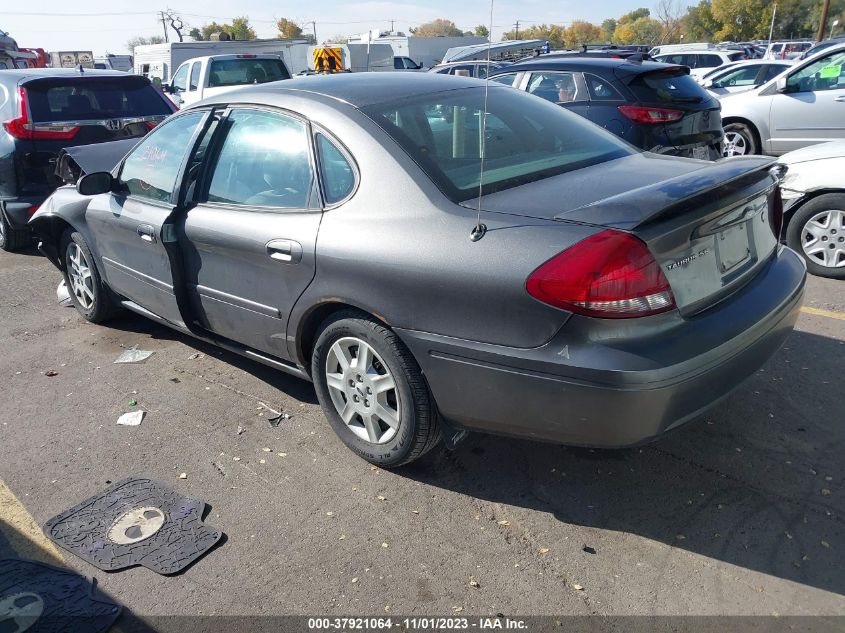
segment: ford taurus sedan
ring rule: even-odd
[[[474,430],[588,446],[619,447],[641,443],[698,416],[752,374],[773,354],[794,326],[803,294],[806,267],[797,255],[777,242],[783,208],[769,158],[749,157],[713,163],[645,154],[586,120],[544,100],[505,87],[457,77],[384,73],[318,77],[240,89],[175,114],[145,138],[110,172],[89,173],[73,188],[60,188],[32,218],[44,251],[63,272],[77,309],[89,322],[104,322],[119,306],[312,382],[331,426],[353,452],[386,468],[413,461],[456,430]]]

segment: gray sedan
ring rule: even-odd
[[[699,415],[757,370],[788,336],[798,315],[806,276],[802,260],[777,242],[783,210],[768,158],[751,157],[715,163],[645,154],[576,115],[543,100],[503,87],[457,77],[384,73],[318,77],[240,89],[181,111],[149,134],[112,171],[87,174],[74,188],[60,188],[32,218],[44,251],[63,272],[77,309],[88,321],[103,322],[121,307],[314,383],[329,422],[345,443],[362,458],[386,467],[407,464],[462,428],[588,446],[620,447],[644,442]]]

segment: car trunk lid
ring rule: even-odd
[[[484,210],[520,214],[629,232],[644,241],[666,275],[681,313],[690,316],[719,302],[751,279],[779,246],[771,225],[775,207],[775,181],[768,171],[773,159],[761,157],[737,158],[709,164],[679,159],[667,159],[638,155],[598,165],[484,197],[481,204]],[[560,211],[561,199],[570,201],[569,210]],[[596,182],[602,182],[601,190],[595,187]]]

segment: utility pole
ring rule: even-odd
[[[391,35],[394,31],[394,22],[396,21],[391,19],[390,21],[391,23],[391,27],[390,29]]]
[[[314,43],[316,45],[318,45],[317,35],[316,28],[316,22],[312,20],[312,27],[313,31]]]
[[[773,13],[770,28],[768,43],[771,44],[773,34],[773,30],[777,8],[777,4],[775,1],[773,8]]]
[[[824,0],[822,8],[821,18],[816,40],[818,42],[822,41],[825,37],[826,28],[828,17],[830,5],[830,0]]]
[[[166,16],[164,11],[159,11],[162,24],[164,32],[164,36],[165,42],[169,42],[169,38],[167,28]]]
[[[515,26],[515,38],[513,39],[518,40],[519,38],[519,20],[517,20]]]

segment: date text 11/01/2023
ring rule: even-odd
[[[503,617],[482,617],[475,619],[460,617],[397,617],[393,618],[371,617],[339,617],[331,618],[324,617],[320,618],[309,618],[307,624],[310,631],[323,630],[349,631],[358,630],[387,630],[395,628],[412,631],[447,630],[527,630],[526,620]]]

